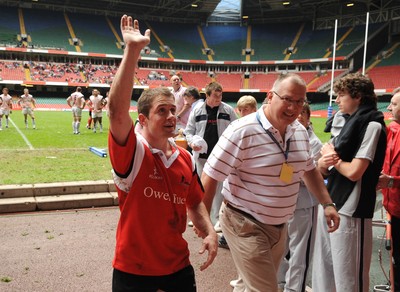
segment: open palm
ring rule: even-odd
[[[148,28],[145,32],[144,35],[141,34],[139,28],[139,24],[138,20],[133,20],[131,16],[124,15],[121,19],[121,31],[125,44],[128,45],[132,43],[140,44],[142,48],[150,43],[150,31]]]

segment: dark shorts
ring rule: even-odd
[[[190,265],[173,274],[164,276],[146,276],[130,274],[114,269],[113,273],[112,290],[114,292],[126,292],[130,291],[141,292],[155,292],[158,290],[169,292],[196,292],[195,274],[193,267]]]

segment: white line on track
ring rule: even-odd
[[[14,127],[21,136],[29,148],[30,150],[34,150],[34,148],[30,142],[27,138],[17,126],[10,117],[9,119]]]

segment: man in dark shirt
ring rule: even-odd
[[[194,151],[199,153],[199,157],[196,161],[196,164],[198,175],[201,176],[204,164],[223,132],[233,120],[237,120],[237,115],[232,107],[222,101],[223,87],[217,82],[211,82],[205,87],[206,95],[206,99],[203,104],[193,109],[189,117],[187,125],[185,129],[185,133],[188,144]],[[210,215],[212,223],[216,225],[216,230],[221,231],[218,227],[219,210],[222,203],[222,197],[221,193],[222,187],[222,183],[220,183],[217,190],[217,194],[214,199]],[[207,151],[197,143],[199,140],[204,139],[207,145]]]

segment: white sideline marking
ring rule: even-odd
[[[34,148],[27,138],[17,126],[10,117],[9,119],[17,131],[21,136],[29,148],[30,150],[34,150]]]
[[[56,151],[60,152],[70,150],[88,150],[88,147],[83,147],[79,148],[36,148],[31,150],[38,151]],[[16,148],[10,148],[8,149],[0,149],[0,152],[5,151],[22,151],[27,149],[23,148],[24,149]]]

